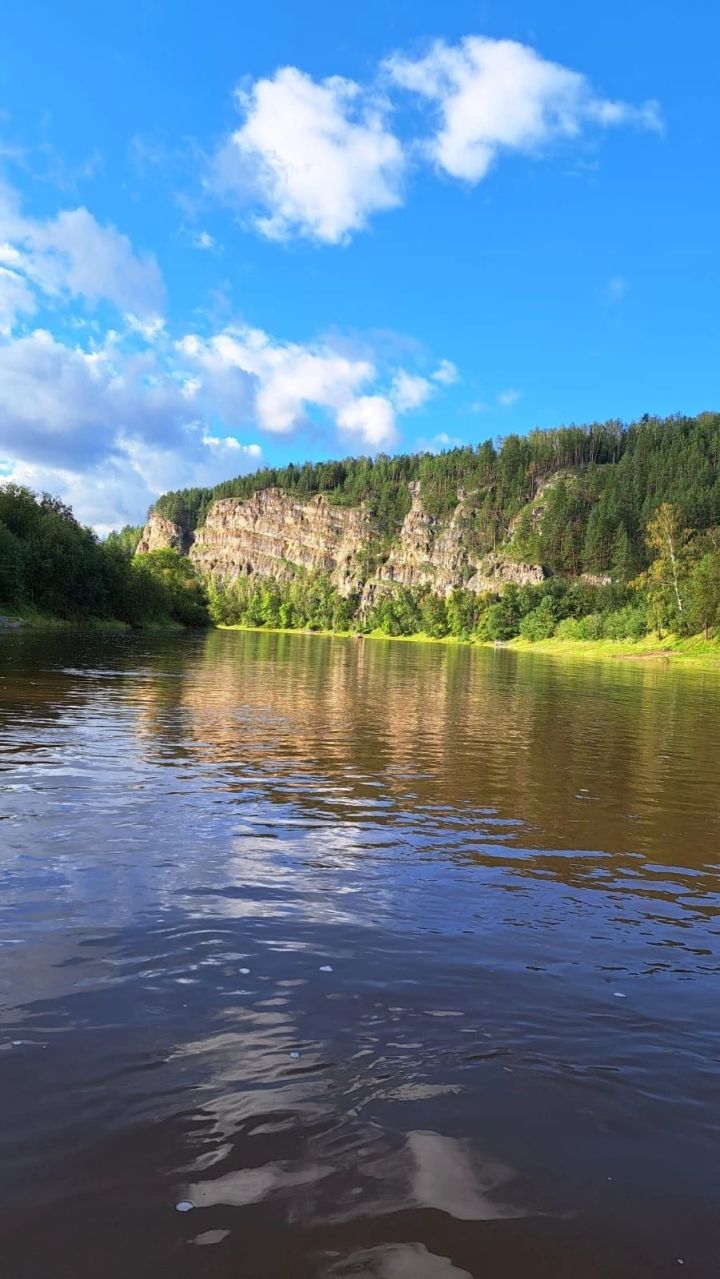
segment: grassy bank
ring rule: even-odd
[[[571,657],[602,657],[618,659],[654,660],[677,663],[703,663],[709,666],[720,666],[720,639],[704,639],[703,635],[683,638],[671,635],[667,636],[648,635],[640,640],[634,641],[595,640],[583,641],[552,638],[543,641],[531,642],[519,638],[511,640],[504,646],[516,651],[541,653]]]
[[[379,630],[360,634],[356,632],[281,628],[253,627],[242,624],[218,625],[219,630],[356,638],[406,643],[420,643],[440,645],[458,645],[493,649],[498,647],[513,651],[569,657],[652,660],[677,663],[700,663],[720,667],[720,639],[705,639],[701,636],[685,637],[649,635],[638,641],[591,640],[566,640],[554,638],[533,642],[518,638],[499,644],[472,639],[464,640],[453,636],[433,637],[423,633],[409,635],[391,636]]]
[[[19,610],[0,605],[0,635],[8,633],[16,634],[26,631],[57,631],[90,630],[100,632],[129,632],[133,630],[152,631],[183,631],[188,628],[170,618],[144,623],[139,626],[131,627],[128,623],[116,618],[105,618],[90,616],[67,619],[26,606]]]

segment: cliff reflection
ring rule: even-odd
[[[188,653],[175,679],[150,680],[132,689],[137,729],[149,758],[184,755],[188,765],[220,764],[223,785],[245,794],[255,788],[299,804],[304,818],[351,820],[372,813],[381,839],[384,825],[402,826],[404,813],[421,811],[436,818],[450,855],[455,851],[452,833],[474,819],[483,842],[543,850],[599,850],[610,853],[641,853],[659,861],[701,868],[717,861],[720,827],[717,782],[711,762],[720,743],[720,688],[710,675],[626,663],[575,665],[510,653],[447,647],[336,640],[307,636],[214,632]],[[537,871],[585,874],[582,862],[537,858]]]

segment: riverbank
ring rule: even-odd
[[[485,648],[577,659],[596,659],[655,661],[668,664],[701,665],[711,669],[720,669],[720,638],[686,637],[648,635],[637,641],[548,639],[534,642],[518,637],[501,643],[453,636],[434,637],[424,633],[392,636],[380,631],[367,632],[318,630],[306,628],[254,627],[242,624],[220,625],[213,629],[225,631],[245,631],[264,634],[286,634],[345,639]],[[117,619],[88,618],[69,620],[23,608],[22,613],[0,613],[0,634],[45,631],[91,630],[101,632],[181,632],[188,629],[172,619],[150,623],[134,628]]]
[[[253,627],[241,624],[221,625],[215,629],[264,633],[310,635],[348,639],[469,646],[490,649],[500,648],[520,652],[578,658],[606,658],[618,660],[656,660],[662,662],[701,664],[720,667],[720,639],[706,639],[702,636],[684,637],[648,635],[637,641],[593,640],[567,640],[556,638],[532,642],[519,637],[502,643],[460,638],[453,636],[435,637],[422,633],[407,635],[391,636],[379,631],[359,632],[283,628]]]
[[[41,612],[30,607],[23,607],[22,611],[10,610],[4,611],[0,606],[0,635],[20,632],[91,630],[101,632],[130,632],[134,630],[151,631],[182,631],[188,628],[171,619],[144,623],[138,627],[131,627],[129,623],[116,618],[101,618],[92,616],[68,619]]]

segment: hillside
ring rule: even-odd
[[[509,436],[496,447],[490,442],[441,453],[365,458],[265,469],[206,489],[196,488],[165,494],[151,510],[177,525],[188,544],[220,498],[244,501],[263,491],[274,488],[301,504],[321,495],[331,507],[364,509],[376,538],[388,549],[411,510],[414,492],[420,495],[423,513],[435,528],[462,522],[462,544],[469,557],[479,559],[502,548],[514,558],[543,565],[548,573],[617,574],[627,579],[646,565],[645,528],[655,509],[665,501],[676,505],[687,527],[698,530],[720,525],[720,414],[705,413],[695,417],[650,418],[625,426],[618,422],[531,432],[526,436]]]
[[[626,427],[617,422],[533,433],[435,455],[382,456],[264,470],[209,488],[165,494],[153,507],[138,547],[141,553],[170,550],[187,557],[207,584],[212,618],[222,623],[361,630],[504,639],[520,634],[529,639],[639,638],[647,632],[708,630],[720,620],[720,415],[707,413],[694,418],[646,419]]]

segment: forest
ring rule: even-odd
[[[366,504],[376,522],[379,536],[390,540],[396,533],[410,505],[409,481],[419,481],[426,511],[440,517],[449,515],[463,496],[464,533],[469,551],[479,555],[508,545],[516,558],[543,565],[554,574],[613,574],[627,581],[648,567],[651,556],[646,539],[646,527],[658,507],[666,502],[677,508],[683,525],[697,532],[720,528],[720,414],[706,412],[695,417],[645,418],[625,426],[618,421],[532,432],[434,454],[365,457],[264,469],[209,488],[193,488],[165,494],[152,508],[190,530],[202,524],[212,501],[225,496],[248,497],[258,490],[274,485],[302,500],[321,493],[340,505]],[[542,494],[552,480],[539,526],[531,507]]]
[[[645,530],[647,568],[631,580],[618,573],[604,580],[556,574],[537,585],[506,585],[501,594],[479,595],[461,588],[446,596],[394,586],[378,593],[374,601],[364,607],[360,597],[341,598],[325,575],[297,573],[285,582],[243,576],[232,582],[210,581],[207,587],[211,619],[217,624],[373,633],[395,636],[422,634],[439,639],[447,636],[467,641],[504,642],[519,636],[533,643],[549,639],[633,641],[648,634],[686,636],[703,632],[706,639],[720,624],[720,530],[692,531],[684,526],[679,508],[666,502],[656,510]]]
[[[0,605],[5,613],[16,612],[28,617],[78,622],[94,619],[121,622],[133,626],[177,624],[190,627],[208,624],[206,591],[189,562],[175,552],[162,550],[136,556],[137,529],[109,536],[104,542],[76,520],[70,508],[58,499],[45,494],[38,496],[25,487],[7,483],[0,486]]]
[[[0,487],[0,607],[74,620],[111,617],[133,626],[173,623],[185,625],[228,624],[504,641],[520,636],[532,641],[551,638],[635,640],[647,634],[708,635],[720,627],[720,414],[650,419],[624,426],[618,422],[529,433],[437,454],[350,459],[259,471],[208,489],[190,489],[164,495],[153,508],[189,529],[199,526],[217,496],[246,497],[266,486],[278,486],[300,498],[322,493],[341,505],[367,504],[375,519],[380,542],[395,535],[410,504],[409,481],[419,481],[425,508],[438,517],[447,517],[462,499],[463,535],[472,554],[499,548],[510,558],[543,566],[547,578],[535,586],[506,586],[501,595],[482,595],[458,588],[445,599],[425,589],[381,588],[365,598],[340,596],[325,576],[297,571],[284,582],[245,576],[234,582],[201,581],[189,560],[171,549],[135,555],[140,529],[126,528],[102,541],[59,500],[9,483]]]

